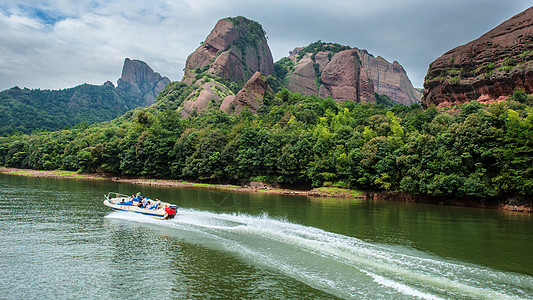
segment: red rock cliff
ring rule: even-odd
[[[241,90],[235,95],[226,96],[221,105],[220,109],[229,113],[240,113],[247,106],[251,111],[255,112],[262,106],[265,95],[273,92],[269,86],[264,75],[257,71],[247,82]]]
[[[450,50],[430,64],[424,85],[424,96],[421,103],[425,108],[432,104],[442,107],[467,102],[471,100],[493,100],[506,97],[512,94],[515,87],[523,88],[527,93],[533,93],[533,6],[521,13],[516,15],[477,39],[466,44]]]

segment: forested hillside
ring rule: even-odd
[[[83,126],[94,123],[112,120],[128,111],[140,106],[147,106],[153,104],[155,98],[159,93],[171,80],[155,72],[144,62],[125,58],[122,74],[116,87],[109,81],[101,85],[84,84],[71,88],[57,90],[23,89],[16,87],[0,92],[0,135],[10,134],[16,131],[24,133],[30,133],[36,130],[54,131],[76,126]]]
[[[89,124],[106,120],[110,120],[140,105],[136,103],[129,103],[119,97],[113,86],[109,85],[100,86],[84,84],[73,88],[60,90],[21,89],[17,87],[0,92],[0,135],[18,131],[26,133],[41,129],[54,131],[77,125],[84,122]]]
[[[0,137],[0,165],[19,168],[79,170],[83,172],[107,172],[116,174],[210,181],[246,182],[256,180],[277,184],[305,186],[333,186],[388,191],[397,191],[440,196],[497,198],[510,196],[533,195],[533,98],[519,89],[505,102],[483,105],[475,101],[446,110],[437,110],[433,105],[424,111],[416,104],[409,106],[346,102],[337,104],[333,99],[302,95],[284,90],[266,97],[263,105],[255,115],[245,109],[241,114],[229,115],[217,109],[211,109],[184,119],[175,109],[187,95],[185,83],[171,83],[150,108],[138,108],[110,122],[56,132]]]

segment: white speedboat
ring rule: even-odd
[[[159,199],[153,200],[142,196],[138,192],[136,196],[130,196],[113,192],[109,192],[105,197],[103,204],[117,211],[124,211],[137,213],[149,216],[158,219],[170,219],[176,216],[177,210],[177,206],[164,202],[157,200]]]

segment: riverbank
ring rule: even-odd
[[[239,192],[253,192],[315,197],[351,198],[424,203],[440,205],[463,206],[481,208],[490,208],[513,212],[526,213],[533,213],[533,208],[531,204],[516,204],[511,201],[504,203],[486,203],[482,199],[472,200],[442,197],[432,197],[425,195],[416,195],[405,193],[393,193],[365,192],[354,190],[332,187],[326,187],[316,188],[309,190],[298,190],[278,188],[259,182],[251,182],[247,185],[241,185],[215,184],[190,182],[178,180],[140,178],[123,178],[101,173],[85,174],[81,174],[73,171],[55,170],[40,170],[9,168],[0,167],[0,173],[5,174],[32,177],[61,178],[68,178],[88,180],[106,180],[139,185],[156,186],[176,188],[205,188]]]
[[[191,182],[176,180],[141,178],[123,178],[100,173],[88,174],[80,174],[74,171],[54,170],[36,170],[28,169],[6,168],[0,167],[0,173],[10,175],[14,175],[32,177],[59,178],[65,178],[91,180],[105,180],[140,185],[180,188],[205,188],[239,192],[249,192],[272,193],[313,197],[361,198],[365,198],[367,196],[361,191],[329,187],[316,188],[311,190],[295,190],[278,188],[259,182],[250,182],[250,184],[241,186],[237,185],[200,183]]]

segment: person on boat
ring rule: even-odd
[[[141,199],[139,199],[138,202],[137,207],[142,208],[143,207],[143,203]]]
[[[143,198],[142,203],[143,207],[146,207],[147,206],[149,202],[147,201],[149,201],[148,198],[144,197]]]
[[[161,202],[158,197],[157,199],[156,197],[156,201],[155,204],[154,204],[149,208],[152,209],[156,209],[160,206]]]

